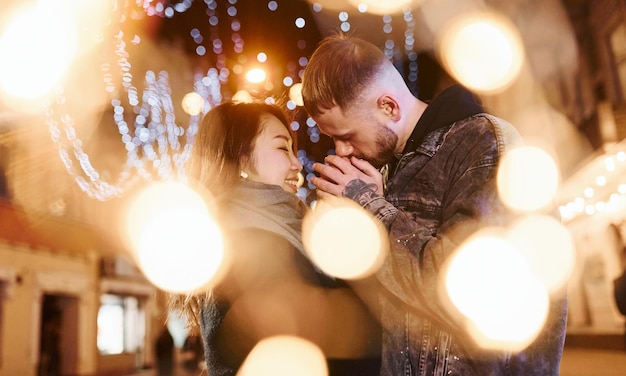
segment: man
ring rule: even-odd
[[[439,271],[447,256],[464,240],[476,230],[487,225],[502,226],[513,220],[513,215],[499,200],[496,186],[497,164],[506,148],[518,141],[519,135],[511,125],[484,112],[471,93],[457,85],[447,88],[428,104],[417,99],[410,91],[398,71],[375,45],[356,38],[338,35],[325,38],[312,55],[304,73],[302,93],[306,109],[322,131],[334,140],[336,155],[326,156],[325,164],[315,163],[314,170],[321,176],[312,179],[320,195],[347,196],[369,211],[386,226],[391,240],[391,252],[376,277],[381,289],[379,299],[384,334],[382,375],[558,375],[565,335],[566,305],[564,297],[552,303],[550,317],[540,336],[522,352],[487,351],[473,343],[462,326],[446,309],[439,294]]]

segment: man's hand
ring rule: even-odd
[[[315,177],[310,180],[317,188],[317,195],[321,198],[328,195],[333,196],[342,196],[346,186],[350,181],[359,179],[369,184],[375,184],[377,188],[376,193],[383,195],[383,181],[381,173],[367,161],[353,157],[341,157],[334,155],[329,155],[324,159],[327,164],[315,163],[313,166],[313,170],[320,174],[320,177]]]

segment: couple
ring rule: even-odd
[[[223,104],[212,109],[202,120],[189,163],[189,177],[197,180],[213,193],[222,209],[219,222],[228,230],[228,247],[233,253],[233,263],[225,278],[211,292],[188,301],[187,307],[201,324],[209,375],[234,375],[248,353],[261,338],[276,334],[293,334],[316,343],[326,356],[331,375],[558,375],[565,335],[566,313],[565,298],[553,302],[549,319],[538,339],[522,352],[486,351],[473,344],[458,322],[445,310],[437,293],[438,271],[455,244],[460,244],[465,237],[449,230],[464,227],[466,236],[480,226],[503,223],[510,215],[499,200],[496,187],[497,164],[505,147],[517,133],[508,123],[485,113],[469,92],[458,86],[449,87],[428,104],[413,97],[396,68],[375,45],[356,38],[337,35],[326,38],[313,54],[305,70],[302,93],[306,109],[322,131],[334,139],[336,154],[314,165],[318,197],[343,196],[352,199],[374,215],[387,228],[391,242],[390,254],[370,285],[376,289],[377,303],[366,305],[345,282],[323,275],[305,257],[299,228],[307,209],[295,195],[297,174],[303,168],[294,155],[292,141],[285,116],[273,106],[264,104]]]

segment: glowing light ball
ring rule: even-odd
[[[61,80],[75,55],[77,39],[76,20],[72,17],[73,13],[65,7],[63,2],[41,2],[33,6],[24,8],[20,12],[15,14],[0,36],[0,88],[10,95],[23,99],[36,99],[48,95]],[[52,11],[56,17],[49,17]]]
[[[221,232],[210,212],[205,200],[186,184],[175,182],[163,182],[150,185],[137,196],[130,207],[126,219],[126,230],[139,267],[148,279],[156,286],[166,291],[177,293],[193,292],[208,287],[218,272],[224,259],[224,246]]]
[[[317,202],[314,209],[305,217],[303,225],[303,241],[310,258],[321,270],[330,275],[345,279],[355,279],[362,278],[373,273],[380,267],[387,253],[388,245],[388,239],[386,231],[376,220],[372,215],[351,200],[344,198],[325,198]]]
[[[515,246],[507,240],[505,231],[496,229],[485,229],[474,235],[460,246],[458,250],[447,260],[443,270],[444,302],[447,297],[456,311],[464,317],[466,325],[476,342],[484,348],[514,350],[521,350],[534,340],[544,324],[547,316],[549,297],[546,289],[533,272],[528,262]]]
[[[514,209],[526,212],[540,210],[552,203],[560,184],[560,174],[555,161],[548,152],[538,147],[529,146],[515,148],[505,153],[499,166],[497,181],[499,194],[504,203]]]
[[[201,114],[203,110],[205,102],[204,98],[197,93],[193,92],[186,94],[183,98],[182,103],[182,107],[184,111],[188,114],[193,116]]]
[[[410,9],[415,6],[419,5],[421,1],[411,0],[387,0],[383,1],[379,0],[348,0],[351,4],[360,10],[362,9],[368,13],[380,15],[390,15],[401,11],[405,9]]]
[[[509,231],[508,238],[522,253],[528,261],[533,271],[539,278],[550,293],[557,291],[565,286],[575,267],[576,257],[575,243],[569,230],[556,219],[545,215],[527,215],[516,222]]]
[[[479,13],[461,16],[452,21],[441,34],[438,45],[438,51],[445,66],[451,74],[466,86],[478,92],[487,93],[493,93],[498,92],[509,86],[519,75],[524,59],[523,47],[520,36],[512,23],[502,17],[489,13]]]
[[[311,342],[297,337],[289,336],[275,336],[260,341],[253,349],[247,357],[237,375],[242,376],[273,375],[271,376],[290,376],[294,375],[305,376],[324,376],[328,375],[325,356],[319,348]]]
[[[297,106],[302,106],[304,105],[302,95],[302,85],[301,83],[297,83],[293,85],[292,85],[289,90],[289,98],[297,104]]]
[[[260,83],[266,80],[267,76],[266,72],[263,69],[259,68],[255,68],[250,70],[246,73],[246,78],[249,82],[256,83]]]

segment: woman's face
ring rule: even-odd
[[[296,157],[293,152],[293,144],[292,139],[288,131],[278,118],[269,114],[264,114],[261,118],[261,125],[263,129],[256,139],[252,156],[252,160],[253,166],[245,171],[248,175],[248,179],[254,181],[269,184],[278,185],[284,190],[295,194],[298,189],[298,174],[301,170],[302,166]]]

